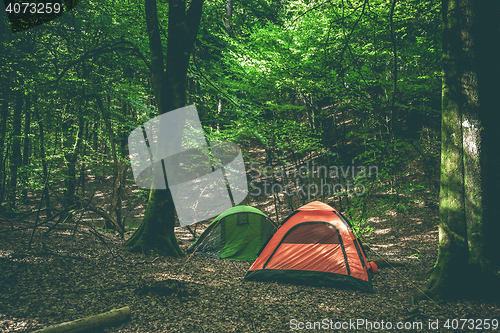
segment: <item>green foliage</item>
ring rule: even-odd
[[[366,236],[370,236],[374,228],[370,225],[369,225],[366,212],[362,212],[364,208],[365,210],[365,206],[363,202],[363,198],[356,197],[349,200],[349,205],[346,210],[346,213],[349,218],[353,228],[353,232],[354,232],[356,236],[362,239]]]
[[[207,0],[188,74],[188,102],[196,104],[208,141],[232,141],[246,147],[262,149],[266,164],[294,166],[315,158],[316,164],[346,166],[353,161],[358,165],[378,167],[378,178],[356,177],[351,180],[366,187],[368,197],[376,193],[386,195],[377,206],[380,211],[367,212],[362,198],[353,198],[348,192],[348,208],[358,233],[369,234],[368,216],[385,216],[390,210],[400,214],[409,213],[413,198],[425,189],[420,181],[406,180],[422,169],[429,178],[436,178],[439,155],[440,94],[441,84],[440,54],[441,50],[440,2],[435,0],[396,2],[393,21],[395,44],[391,40],[389,16],[392,0],[364,0],[320,2],[295,0],[284,2],[266,0],[234,2],[229,28],[226,22],[226,1]],[[151,85],[149,44],[144,21],[143,2],[133,0],[126,3],[102,1],[81,2],[70,14],[43,26],[13,35],[1,34],[0,67],[3,77],[0,100],[8,100],[8,112],[16,108],[15,91],[22,91],[31,101],[31,110],[38,109],[45,134],[44,142],[39,141],[39,122],[32,120],[30,140],[31,154],[28,165],[21,165],[19,171],[24,178],[17,189],[42,190],[44,183],[42,160],[46,161],[51,170],[50,185],[58,184],[56,191],[68,189],[64,181],[91,172],[97,182],[113,181],[112,136],[119,162],[127,162],[127,137],[130,131],[157,114]],[[5,166],[2,171],[2,186],[8,183],[13,156],[5,149],[13,139],[13,121],[8,117],[2,155]],[[166,41],[168,2],[157,2],[160,25]],[[394,45],[397,50],[398,82],[394,92]],[[149,191],[142,190],[136,194],[140,200],[147,200]],[[301,184],[317,184],[311,173]],[[45,147],[45,157],[40,154],[40,143]],[[84,185],[78,182],[77,191],[81,191]],[[107,118],[111,130],[104,124]]]

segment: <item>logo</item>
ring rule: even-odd
[[[248,186],[242,153],[238,145],[226,142],[207,142],[195,106],[191,105],[161,115],[150,120],[133,130],[129,137],[129,153],[135,181],[139,187],[160,190],[169,188],[175,205],[180,224],[184,226],[205,220],[219,214],[244,200],[248,193]]]

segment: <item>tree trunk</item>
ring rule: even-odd
[[[500,2],[478,0],[470,5],[476,18],[471,21],[469,12],[467,22],[471,22],[471,35],[473,51],[466,64],[473,64],[474,68],[468,69],[468,85],[463,88],[468,92],[468,103],[469,107],[465,109],[462,121],[464,145],[465,205],[468,231],[469,253],[469,261],[475,279],[484,279],[483,283],[476,284],[482,286],[486,294],[490,293],[489,289],[496,284],[500,286],[500,250],[498,246],[498,237],[500,230],[498,200],[500,196],[500,181],[498,145],[500,141],[500,107],[497,96],[500,91],[500,65],[497,58],[500,53]]]
[[[495,276],[500,268],[499,261],[500,252],[495,242],[500,229],[498,221],[499,212],[497,200],[499,195],[500,177],[496,168],[499,158],[496,151],[500,136],[499,116],[500,110],[495,98],[500,88],[498,78],[500,74],[498,62],[495,56],[500,50],[498,41],[500,13],[500,2],[492,0],[443,0],[443,65],[442,132],[440,209],[439,242],[438,258],[426,288],[432,293],[441,298],[453,298],[483,288],[487,289],[490,294],[493,289]]]
[[[398,58],[397,51],[396,42],[394,34],[394,22],[393,18],[396,1],[397,0],[393,0],[391,7],[390,16],[390,27],[391,41],[393,48],[393,59],[394,63],[393,72],[393,92],[391,100],[391,116],[390,129],[392,138],[394,138],[396,133],[398,133],[399,129],[398,120],[399,116],[396,109],[395,102],[397,91],[397,79],[398,69],[397,56]]]
[[[0,71],[0,213],[3,208],[2,204],[4,201],[4,196],[8,186],[6,181],[7,177],[6,162],[8,158],[8,150],[4,151],[6,147],[7,123],[7,119],[9,116],[9,111],[8,106],[11,99],[11,90],[9,76],[12,70],[4,70]],[[0,20],[0,61],[3,61],[3,57],[6,53],[6,49],[5,45],[11,40],[12,33],[7,20]]]
[[[232,36],[232,19],[233,5],[233,1],[231,0],[226,0],[225,13],[224,27],[226,32],[229,36]]]
[[[84,161],[83,160],[80,166],[79,177],[78,185],[77,187],[80,191],[82,197],[86,196],[85,195],[85,182],[86,172],[85,174],[86,165]],[[89,122],[85,122],[84,128],[85,126],[84,142],[90,142],[89,127],[90,126]],[[83,145],[82,146],[81,156],[86,156],[87,152],[87,144]]]
[[[23,164],[22,179],[23,186],[22,189],[21,200],[25,203],[27,202],[28,184],[29,178],[29,174],[28,170],[30,150],[31,118],[31,103],[29,94],[26,98],[25,113],[23,149],[22,166]]]
[[[116,150],[115,135],[112,127],[107,113],[105,109],[102,101],[101,96],[97,96],[96,100],[99,108],[101,112],[109,139],[110,146],[113,160],[113,190],[111,198],[111,203],[109,211],[110,216],[115,220],[117,226],[121,226],[121,215],[119,211],[117,211],[118,206],[122,207],[121,206],[120,192],[121,188],[121,177],[119,180],[119,168],[123,169],[122,166],[119,166],[119,162]],[[115,225],[105,220],[105,229],[116,229]],[[122,233],[124,228],[121,228]],[[122,169],[122,175],[124,172]]]
[[[122,216],[122,192],[125,187],[127,172],[129,164],[122,159],[118,159],[118,165],[116,177],[116,181],[114,181],[113,193],[113,197],[110,210],[110,215],[117,220],[121,228],[122,232],[122,239],[124,239],[125,225],[125,217]],[[117,132],[118,134],[116,138],[117,146],[119,150],[119,156],[126,156],[127,154],[128,137],[125,129],[123,125],[121,125]],[[123,108],[123,117],[126,118],[128,114],[128,108],[126,103],[124,101]]]
[[[34,104],[34,113],[38,123],[39,127],[40,156],[42,165],[44,183],[48,176],[48,170],[45,149],[44,130],[43,121],[40,117],[37,106],[37,101],[35,97]],[[50,207],[51,207],[50,199],[48,186],[44,186],[44,192],[43,196],[45,201],[46,213],[47,218],[51,217]]]
[[[83,116],[78,115],[78,128],[75,130],[71,123],[75,120],[69,119],[63,124],[63,129],[66,138],[64,142],[64,156],[66,167],[65,185],[66,189],[64,193],[64,204],[66,208],[73,206],[76,202],[75,194],[76,196],[76,167],[79,151],[80,142],[83,134],[84,120]],[[70,114],[70,118],[75,117],[75,115]]]
[[[184,0],[169,0],[168,31],[166,65],[166,71],[164,67],[163,56],[157,12],[156,0],[145,0],[145,8],[146,20],[151,56],[151,78],[157,107],[161,114],[183,107],[186,103],[187,71],[191,52],[193,48],[201,19],[203,0],[192,0],[188,9]],[[131,251],[137,251],[147,254],[154,252],[176,257],[183,255],[175,237],[175,206],[168,186],[166,190],[151,189],[148,203],[143,221],[138,229],[127,242]]]
[[[0,118],[1,116],[0,123],[0,204],[3,203],[4,196],[6,185],[6,175],[7,173],[5,168],[6,164],[7,155],[3,153],[5,148],[6,143],[5,141],[7,129],[7,119],[9,115],[7,96],[3,95],[3,98],[0,105],[0,113],[1,111]],[[4,90],[1,94],[7,94]]]
[[[128,165],[120,161],[119,160],[115,174],[115,178],[113,182],[113,191],[109,213],[112,219],[114,219],[119,227],[121,228],[121,234],[122,240],[124,237],[125,227],[121,212],[122,206],[122,191],[125,185],[126,176],[126,172],[128,168]]]
[[[8,196],[7,203],[8,201],[8,208],[11,210],[15,210],[16,206],[17,189],[18,177],[18,170],[21,165],[22,161],[21,150],[21,121],[22,111],[24,100],[24,94],[23,90],[18,90],[16,100],[16,106],[14,110],[14,117],[12,125],[12,154],[10,162],[10,180]]]

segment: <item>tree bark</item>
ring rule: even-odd
[[[7,202],[9,210],[15,210],[16,204],[17,194],[18,172],[20,166],[22,162],[21,149],[21,124],[22,110],[24,102],[24,94],[22,90],[18,90],[16,94],[16,106],[14,112],[12,127],[12,155],[10,161],[10,181]]]
[[[36,97],[35,96],[34,105],[34,113],[38,123],[39,129],[40,154],[40,156],[42,165],[43,179],[47,179],[48,175],[48,171],[47,160],[45,150],[44,130],[43,121],[40,116],[38,110]],[[45,202],[46,212],[46,217],[49,218],[51,217],[50,207],[51,207],[49,192],[48,186],[44,186],[44,192],[43,194]]]
[[[86,175],[85,171],[86,169],[86,165],[83,159],[80,165],[79,178],[77,188],[80,192],[82,197],[85,197],[85,179]],[[89,122],[85,122],[84,127],[85,134],[83,135],[85,141],[83,142],[90,142],[89,127],[90,126]],[[81,146],[81,156],[86,156],[87,153],[86,148],[87,150],[87,146],[86,144]]]
[[[105,229],[113,229],[121,232],[121,236],[123,237],[123,228],[117,226],[121,226],[121,211],[117,208],[121,207],[121,200],[120,195],[122,174],[123,176],[125,169],[124,171],[123,165],[120,165],[117,154],[116,149],[115,134],[112,127],[107,113],[104,106],[100,95],[95,98],[102,115],[108,136],[113,160],[113,192],[111,198],[111,203],[109,211],[110,216],[115,222],[114,224],[105,219]]]
[[[11,80],[9,79],[12,68],[9,69],[3,62],[7,56],[6,52],[7,48],[6,45],[11,39],[12,33],[7,20],[2,19],[0,22],[0,60],[5,65],[4,66],[0,72],[0,213],[5,207],[1,205],[4,201],[6,191],[8,187],[7,182],[7,177],[6,162],[8,158],[8,147],[6,153],[4,150],[6,146],[7,130],[7,119],[9,116],[9,102],[13,96],[11,96]]]
[[[23,149],[22,166],[23,164],[22,179],[23,187],[22,189],[21,200],[25,203],[27,200],[29,173],[27,169],[29,164],[30,150],[30,145],[31,123],[31,105],[30,94],[26,98],[24,126],[24,130]]]
[[[126,177],[128,168],[128,164],[121,157],[117,162],[117,166],[116,179],[113,186],[113,195],[111,203],[110,211],[110,215],[117,220],[122,230],[122,239],[124,238],[125,226],[125,219],[122,215],[122,191],[125,187]],[[128,137],[125,129],[123,125],[120,125],[116,139],[117,147],[119,151],[119,156],[127,156],[126,148],[128,144]],[[123,117],[126,118],[128,111],[127,105],[124,101],[123,108]]]
[[[190,57],[196,37],[201,19],[203,0],[192,0],[187,11],[185,0],[169,0],[168,32],[166,62],[166,68],[164,68],[163,56],[157,12],[156,0],[145,0],[146,21],[151,55],[151,77],[157,108],[161,114],[186,106],[187,71]],[[151,189],[146,211],[142,222],[140,226],[127,242],[131,251],[136,251],[148,254],[152,251],[158,253],[176,257],[184,255],[179,247],[174,233],[176,212],[172,197],[167,185],[167,190]]]
[[[427,286],[429,290],[435,292],[445,299],[451,297],[456,290],[465,287],[462,283],[463,266],[468,261],[467,238],[467,230],[465,216],[463,161],[463,142],[461,124],[462,115],[461,115],[464,98],[461,86],[461,69],[463,65],[461,58],[461,47],[460,34],[461,24],[456,10],[449,11],[449,6],[456,7],[456,0],[443,0],[443,55],[442,59],[443,73],[442,98],[441,178],[440,195],[440,213],[438,258]]]
[[[437,263],[425,288],[440,298],[452,298],[482,289],[491,294],[498,276],[500,255],[496,240],[500,231],[498,220],[500,214],[497,201],[499,195],[500,177],[497,168],[499,158],[496,150],[500,137],[499,106],[495,99],[500,89],[500,69],[495,55],[500,51],[498,36],[500,32],[500,2],[492,0],[443,0],[443,81],[442,104],[442,136],[439,243]]]
[[[64,142],[64,156],[66,167],[65,185],[66,189],[64,193],[64,204],[66,208],[72,207],[76,201],[75,194],[76,196],[76,187],[77,183],[76,176],[76,166],[79,153],[80,142],[83,134],[84,120],[83,115],[78,115],[78,127],[75,129],[73,125],[74,119],[68,119],[63,124],[63,129],[66,138]],[[76,115],[70,114],[69,117],[76,117]]]
[[[500,65],[497,58],[500,53],[500,1],[478,1],[471,3],[467,21],[470,25],[471,37],[471,48],[470,57],[466,63],[475,66],[470,69],[464,89],[469,91],[467,107],[464,111],[462,122],[464,145],[465,205],[468,231],[469,253],[469,261],[475,279],[485,279],[484,283],[478,284],[485,288],[485,292],[496,283],[500,284],[500,250],[497,243],[500,230],[498,200],[500,196],[500,179],[498,145],[500,141],[500,107],[497,96],[500,89]]]
[[[36,333],[72,333],[84,331],[94,330],[99,327],[100,327],[125,320],[130,317],[131,312],[129,307],[122,307],[124,308],[114,309],[107,312],[73,321],[50,326],[36,331]]]
[[[4,156],[4,151],[6,143],[5,141],[7,129],[7,119],[9,115],[8,103],[7,96],[4,95],[0,105],[0,113],[1,111],[0,118],[1,116],[0,123],[0,204],[3,203],[4,196],[6,185],[6,175],[7,173],[5,167],[6,166],[5,162],[7,158],[6,153]],[[7,94],[4,90],[1,94]]]
[[[229,36],[232,36],[232,21],[233,5],[233,1],[231,0],[226,0],[225,13],[224,27],[226,32]]]

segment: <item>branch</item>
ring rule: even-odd
[[[79,58],[75,60],[70,62],[62,71],[55,80],[47,82],[47,84],[58,84],[60,80],[65,74],[68,70],[77,64],[84,61],[84,60],[92,58],[102,54],[110,53],[116,51],[131,51],[136,54],[138,58],[142,59],[148,68],[151,66],[149,62],[138,48],[134,43],[128,41],[122,40],[122,41],[96,49],[86,52]],[[132,46],[130,48],[118,47],[118,46],[123,44]]]
[[[186,14],[186,26],[191,28],[188,32],[189,41],[185,45],[191,45],[191,49],[194,45],[194,42],[196,38],[201,20],[202,10],[204,0],[191,0],[189,7]],[[187,52],[190,53],[192,52]]]
[[[218,87],[208,78],[203,74],[197,65],[196,62],[193,62],[194,65],[198,72],[211,86],[224,95],[224,97],[237,107],[239,108],[243,108],[241,106],[234,101],[223,91]]]
[[[296,21],[302,16],[303,16],[309,12],[317,9],[328,2],[332,1],[330,0],[328,0],[318,5],[311,8],[300,14],[291,22],[292,24]],[[361,5],[357,7],[347,16],[345,17],[348,17],[354,14],[362,5]],[[335,20],[329,23],[334,23],[340,20]]]
[[[345,44],[341,52],[340,61],[342,64],[343,57],[346,50],[348,46],[349,42],[350,39],[355,30],[356,27],[363,16],[365,11],[366,6],[368,2],[368,0],[365,0],[362,6],[362,11],[361,13],[354,24],[351,31],[350,31],[348,36],[347,36]]]
[[[31,236],[28,243],[28,250],[31,250],[31,246],[32,242],[36,229],[38,225],[40,213],[43,202],[44,196],[47,189],[47,186],[51,170],[49,170],[46,177],[42,194],[36,217],[34,226],[32,232]]]
[[[150,69],[152,85],[157,106],[160,113],[166,112],[163,109],[164,105],[163,101],[165,97],[163,96],[162,89],[166,82],[164,63],[164,58],[161,38],[160,34],[156,0],[145,0],[145,5],[144,7],[148,38],[151,62],[151,67]],[[169,14],[172,9],[170,4],[169,5]],[[170,52],[169,48],[168,52]]]
[[[121,228],[117,222],[105,211],[101,208],[90,203],[88,209],[96,213],[103,218],[115,226],[120,234],[123,232]]]
[[[60,333],[79,332],[83,331],[92,330],[93,331],[99,327],[113,323],[124,321],[130,317],[130,312],[131,312],[129,307],[124,307],[119,309],[114,309],[110,311],[96,315],[80,319],[73,321],[50,326],[37,331],[34,333]]]
[[[115,256],[115,255],[112,250],[104,239],[101,235],[95,228],[93,225],[87,222],[83,222],[90,228],[89,231],[89,232],[99,239],[108,249],[113,256]],[[121,256],[119,252],[118,251],[117,256],[124,262],[126,262],[124,258]],[[96,224],[95,223],[92,217],[91,216],[92,222],[92,223]]]

